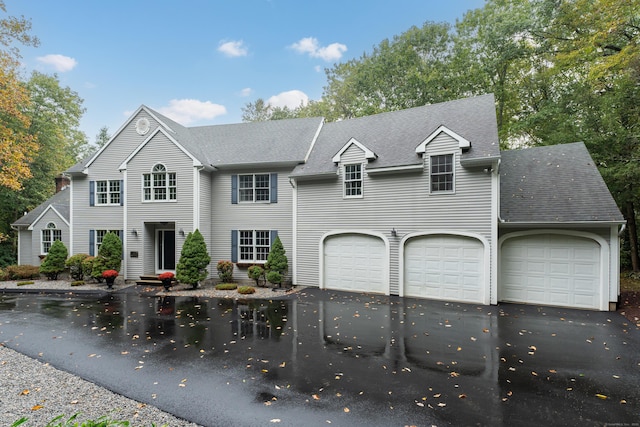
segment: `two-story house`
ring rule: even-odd
[[[290,280],[295,284],[324,288],[486,304],[507,301],[606,310],[614,308],[619,294],[619,229],[624,220],[583,143],[509,151],[499,150],[494,98],[487,95],[331,123],[313,118],[187,128],[142,105],[97,154],[66,171],[71,178],[69,235],[70,252],[96,254],[105,232],[116,231],[124,242],[124,261],[121,273],[128,279],[174,269],[187,233],[198,228],[204,236],[213,260],[229,259],[236,263],[235,280],[245,278],[247,266],[265,261],[274,237],[279,234],[290,261]],[[21,240],[34,241],[39,233],[23,224],[20,228]]]

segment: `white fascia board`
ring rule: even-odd
[[[34,225],[37,224],[48,211],[51,210],[68,226],[70,226],[69,222],[51,205],[49,205],[43,211],[31,224],[28,228],[28,230],[32,231],[34,229]]]
[[[420,171],[424,170],[424,164],[418,164],[414,165],[395,166],[376,168],[367,168],[367,173],[369,174],[386,173],[401,172]]]
[[[351,145],[355,145],[359,148],[365,153],[365,157],[370,160],[377,158],[377,155],[362,144],[352,137],[331,160],[335,163],[341,162],[340,161],[341,156]]]
[[[463,149],[467,149],[471,147],[471,142],[450,129],[443,125],[442,125],[433,132],[420,144],[416,148],[416,154],[423,154],[426,150],[426,146],[435,138],[441,133],[443,132],[445,133],[454,139],[459,142],[459,148]]]
[[[304,163],[306,163],[316,143],[322,129],[325,121],[324,118],[322,118],[314,136],[307,152],[304,159]]]
[[[185,154],[193,161],[193,166],[198,167],[203,166],[201,162],[197,159],[169,134],[161,127],[159,126],[125,159],[119,167],[119,170],[122,171],[127,169],[127,165],[130,160],[137,155],[137,153],[149,143],[158,133],[162,133],[164,135]]]

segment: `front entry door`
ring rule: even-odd
[[[169,270],[175,270],[176,264],[176,257],[175,230],[171,229],[160,229],[156,231],[156,269],[158,273]]]

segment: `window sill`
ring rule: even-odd
[[[252,266],[256,265],[260,265],[260,266],[264,265],[266,261],[257,261],[253,262],[238,262],[234,264],[240,269],[247,269]]]
[[[142,203],[177,203],[177,199],[175,200],[143,200]]]

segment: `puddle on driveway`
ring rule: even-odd
[[[336,423],[354,425],[574,425],[637,422],[640,394],[639,335],[636,329],[625,330],[622,318],[616,314],[514,305],[482,306],[306,289],[283,300],[235,300],[188,297],[143,297],[130,293],[113,293],[104,297],[0,294],[0,341],[15,349],[75,373],[135,399],[153,404],[182,417],[204,425],[232,422],[239,424],[263,424],[277,418],[281,425]]]

